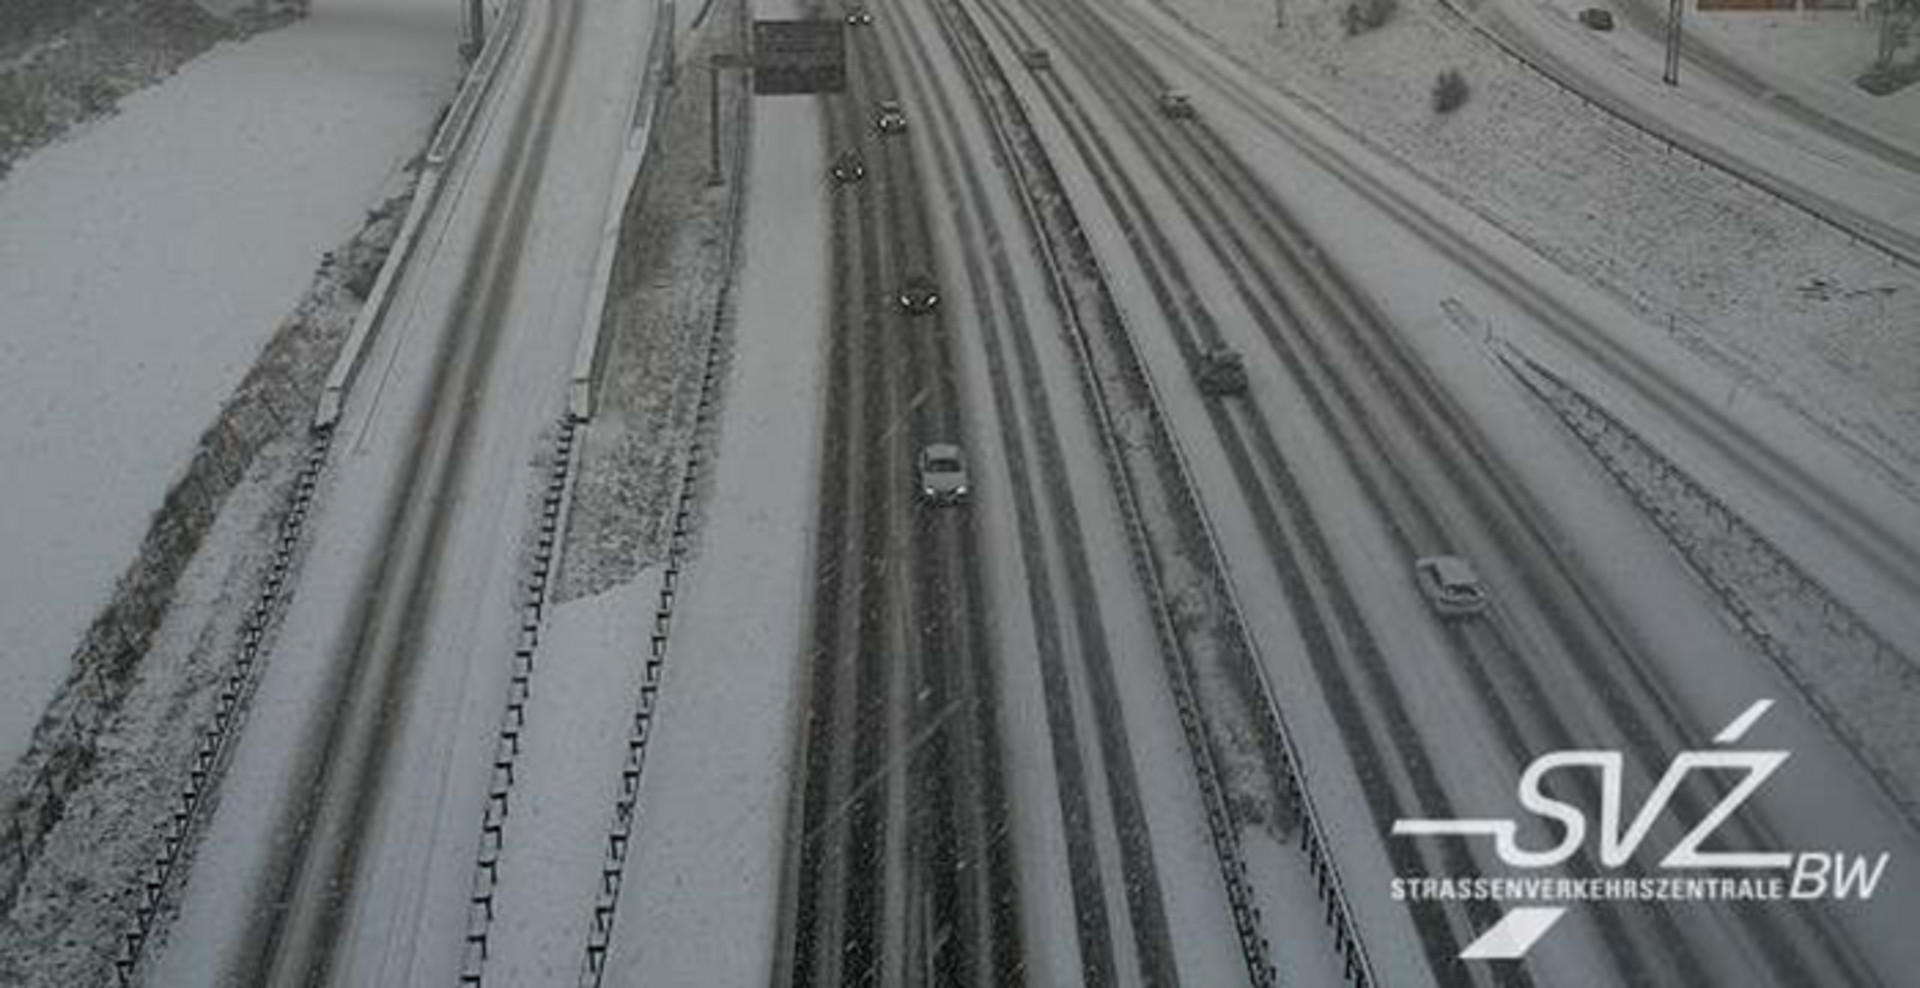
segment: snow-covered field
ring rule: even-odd
[[[6,175],[14,162],[88,121],[113,112],[120,98],[160,80],[216,43],[240,34],[244,25],[267,27],[250,7],[232,17],[194,0],[104,0],[83,4],[52,0],[15,0],[0,10],[0,179]]]
[[[332,0],[292,27],[215,48],[164,83],[125,99],[119,112],[18,163],[0,186],[0,457],[9,475],[0,495],[0,745],[0,764],[12,764],[62,679],[82,631],[105,600],[199,436],[303,292],[323,253],[347,238],[416,151],[459,72],[457,9],[439,0]]]

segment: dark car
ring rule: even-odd
[[[898,304],[903,311],[911,315],[920,315],[929,314],[937,308],[940,298],[937,285],[931,277],[925,274],[916,274],[908,277],[902,287],[897,297]]]
[[[1578,19],[1581,24],[1595,31],[1611,31],[1614,27],[1614,17],[1610,11],[1602,8],[1586,8],[1579,12]]]
[[[850,26],[867,26],[873,23],[872,13],[864,7],[856,5],[848,8],[845,14],[845,23]]]
[[[837,184],[850,184],[862,181],[867,174],[863,159],[857,152],[849,150],[836,157],[830,169],[830,175]]]
[[[962,449],[956,444],[940,443],[928,445],[922,449],[917,459],[916,487],[918,496],[929,504],[940,505],[957,505],[965,502],[970,492],[969,481]]]
[[[1189,96],[1181,92],[1169,90],[1161,93],[1158,99],[1159,107],[1163,115],[1171,119],[1193,119],[1196,114]]]
[[[1421,558],[1415,562],[1415,583],[1439,616],[1448,619],[1461,619],[1477,615],[1486,609],[1488,602],[1486,590],[1471,565],[1457,556],[1445,555]]]
[[[900,103],[894,100],[882,100],[875,105],[874,122],[876,130],[883,135],[904,133],[907,128],[907,118]]]
[[[1217,347],[1202,355],[1197,373],[1197,383],[1204,394],[1215,396],[1233,396],[1245,393],[1248,381],[1242,358],[1237,352],[1225,347]]]
[[[1051,68],[1052,63],[1049,51],[1042,48],[1030,48],[1023,51],[1020,55],[1020,61],[1028,69],[1034,71],[1043,71]]]

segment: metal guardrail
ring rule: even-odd
[[[273,557],[240,630],[240,645],[221,683],[211,719],[203,726],[187,781],[177,794],[174,808],[161,823],[162,845],[134,890],[134,915],[122,931],[120,948],[114,962],[116,985],[131,985],[160,912],[210,795],[232,755],[238,733],[259,678],[259,661],[266,636],[287,596],[287,585],[321,470],[325,467],[333,436],[331,429],[317,429],[312,434],[306,459],[297,475],[277,533]]]
[[[506,703],[496,737],[469,898],[459,980],[462,986],[482,985],[489,950],[500,864],[505,852],[505,832],[527,718],[535,662],[554,577],[559,567],[573,478],[576,474],[578,421],[564,415],[558,425],[539,514],[538,530],[528,563],[517,643],[512,656]]]
[[[964,35],[958,47],[971,84],[996,87],[1012,121],[993,111],[995,100],[984,97],[985,114],[1006,159],[1024,212],[1039,235],[1036,239],[1058,299],[1071,300],[1075,293],[1060,260],[1055,236],[1068,238],[1067,252],[1083,255],[1099,273],[1097,287],[1116,323],[1108,332],[1115,361],[1129,378],[1128,387],[1147,397],[1141,405],[1153,454],[1173,482],[1167,485],[1185,515],[1196,521],[1206,546],[1210,581],[1224,601],[1240,647],[1257,670],[1257,652],[1246,632],[1213,530],[1197,497],[1190,472],[1163,416],[1160,401],[1107,287],[1109,282],[1021,102],[968,10],[954,0],[930,0],[944,27]],[[1280,983],[1238,835],[1239,831],[1214,760],[1206,714],[1192,684],[1193,671],[1176,625],[1152,550],[1153,538],[1139,504],[1090,350],[1098,345],[1070,301],[1061,306],[1081,352],[1083,382],[1102,435],[1103,455],[1128,527],[1131,557],[1154,603],[1154,620],[1166,655],[1177,711],[1205,804],[1208,827],[1251,985],[1264,988]],[[1333,935],[1345,979],[1363,988],[1378,984],[1331,852],[1326,830],[1306,788],[1301,758],[1279,715],[1277,703],[1261,675],[1259,684],[1281,740],[1287,797],[1300,824],[1301,845]],[[1040,198],[1031,186],[1037,178],[1045,197],[1066,214],[1067,231],[1055,231],[1042,221]]]
[[[703,444],[697,434],[690,444],[675,509],[675,518],[633,716],[625,739],[626,753],[590,921],[578,982],[580,988],[599,988],[603,978],[627,862],[633,845],[633,829],[639,813],[639,790],[665,663],[678,588],[690,549],[692,503],[703,455]],[[715,365],[710,359],[702,385],[702,420],[715,376]]]

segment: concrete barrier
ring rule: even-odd
[[[330,428],[339,420],[346,397],[372,339],[390,307],[395,288],[410,262],[426,217],[436,205],[447,167],[464,145],[474,121],[522,21],[526,0],[506,0],[504,10],[480,55],[468,73],[450,109],[430,143],[409,212],[342,349],[327,377],[313,421],[314,429]]]
[[[594,406],[593,383],[604,355],[604,319],[614,263],[618,257],[619,237],[628,207],[645,183],[646,166],[671,101],[669,97],[674,78],[674,52],[673,37],[676,15],[674,0],[659,0],[648,61],[636,101],[629,134],[606,210],[590,286],[590,292],[576,347],[569,388],[569,412],[576,421],[590,421]]]

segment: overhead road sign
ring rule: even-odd
[[[756,20],[753,24],[753,78],[755,95],[773,95],[835,93],[845,91],[846,84],[844,26],[838,20],[812,19],[808,20]]]

